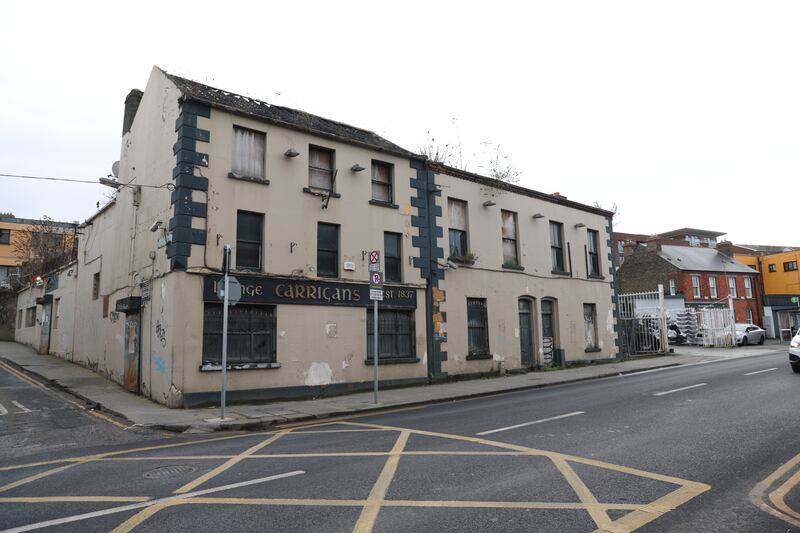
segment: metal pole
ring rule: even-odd
[[[223,318],[222,360],[221,361],[222,366],[221,371],[221,412],[220,419],[225,420],[226,390],[227,349],[228,325],[229,284],[229,262],[231,249],[229,245],[224,245],[224,281]]]
[[[373,315],[374,323],[373,331],[374,335],[374,348],[373,355],[374,377],[374,403],[378,404],[378,364],[379,356],[378,349],[379,351],[378,314],[378,300],[374,300],[374,311]]]

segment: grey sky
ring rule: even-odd
[[[521,184],[547,193],[558,191],[574,200],[620,208],[616,230],[649,233],[689,226],[724,231],[736,242],[800,245],[797,225],[800,163],[800,72],[798,65],[800,4],[793,2],[626,2],[309,2],[254,3],[218,2],[143,2],[129,3],[3,2],[0,6],[0,103],[0,173],[94,179],[107,174],[119,154],[123,100],[130,88],[143,88],[153,64],[188,78],[374,130],[408,149],[417,150],[429,130],[439,142],[459,145],[470,170],[479,171],[481,141],[500,143],[522,173]],[[102,186],[1,179],[0,210],[31,218],[46,214],[67,221],[85,219],[102,199]]]

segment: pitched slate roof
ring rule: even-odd
[[[712,248],[662,245],[660,256],[679,269],[689,271],[703,271],[758,274],[757,271],[731,258]]]
[[[266,102],[219,89],[171,74],[162,71],[178,88],[186,98],[204,103],[237,114],[253,117],[276,125],[312,133],[350,144],[354,144],[405,157],[416,156],[413,153],[368,130],[363,129],[298,110],[270,104]]]

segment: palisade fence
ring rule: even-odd
[[[667,325],[667,316],[665,306],[663,285],[659,285],[656,291],[622,294],[618,296],[618,307],[621,335],[621,352],[626,356],[642,355],[666,352],[668,348]]]
[[[706,347],[732,347],[736,345],[734,316],[730,306],[722,308],[719,304],[699,308],[687,308],[681,311],[671,312],[668,317],[669,327],[676,326],[681,334],[685,336],[685,342]]]

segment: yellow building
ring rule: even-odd
[[[776,337],[789,338],[800,329],[800,271],[797,266],[800,262],[800,250],[759,255],[753,254],[735,254],[735,259],[760,271],[763,285],[765,318],[770,318],[769,324],[765,323],[765,328]]]

